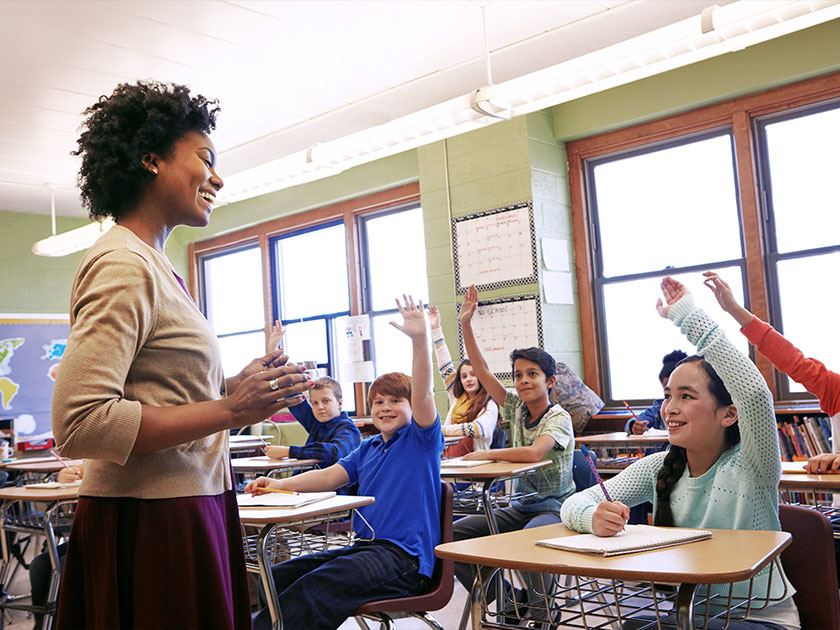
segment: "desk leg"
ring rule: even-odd
[[[276,588],[273,580],[268,552],[268,535],[274,527],[273,523],[264,526],[258,537],[257,544],[258,553],[257,554],[258,568],[263,587],[265,592],[270,615],[272,622],[272,630],[283,630],[283,624],[282,615],[279,609]]]
[[[491,489],[493,485],[497,480],[495,479],[489,479],[484,482],[482,493],[482,504],[485,516],[487,520],[489,529],[491,535],[499,533],[496,519],[492,509]]]
[[[678,589],[676,600],[677,626],[678,630],[694,630],[693,610],[694,597],[698,584],[681,583]]]
[[[53,515],[58,508],[58,505],[54,505],[44,512],[44,534],[51,565],[51,572],[48,593],[45,603],[47,606],[51,606],[52,610],[44,615],[43,627],[49,628],[52,627],[52,620],[56,612],[57,600],[59,588],[61,572],[60,560],[58,555],[54,529],[52,523]]]

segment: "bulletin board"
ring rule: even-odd
[[[476,313],[473,318],[472,325],[478,344],[490,368],[499,379],[512,379],[510,354],[514,349],[529,347],[543,347],[543,341],[540,300],[538,295],[524,295],[496,299],[479,302]],[[460,352],[462,359],[466,356],[462,335],[459,328]]]
[[[478,290],[487,290],[538,282],[537,251],[535,241],[532,201],[515,204],[453,218],[451,224],[456,293],[464,293],[469,286],[475,284]]]
[[[60,360],[63,355],[69,333],[69,318],[58,316],[16,315],[0,315],[0,419],[13,419],[18,441],[35,441],[52,437],[51,418],[51,402],[54,383]]]

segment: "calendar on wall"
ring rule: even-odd
[[[538,295],[525,295],[480,301],[472,321],[472,327],[479,346],[492,371],[499,379],[512,378],[510,354],[514,349],[530,347],[543,347],[543,341],[540,302]],[[460,351],[462,359],[466,357],[462,336],[459,328]]]
[[[464,293],[469,286],[474,284],[480,291],[538,282],[538,272],[533,220],[533,209],[531,200],[512,205],[452,218],[452,235],[456,293]]]

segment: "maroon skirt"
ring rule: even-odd
[[[237,504],[234,491],[229,491],[219,495],[150,500],[127,498],[80,497],[69,540],[65,566],[61,581],[56,628],[60,630],[170,629],[187,630],[249,630],[251,626],[250,604]]]

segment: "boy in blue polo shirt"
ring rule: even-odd
[[[359,510],[376,535],[362,522],[358,523],[357,534],[361,540],[350,547],[302,556],[274,566],[272,570],[285,628],[335,629],[362,604],[370,601],[422,594],[427,588],[434,566],[434,547],[439,543],[441,490],[440,457],[444,443],[432,393],[432,371],[423,306],[404,296],[403,304],[396,302],[403,319],[402,325],[390,323],[412,340],[412,377],[397,372],[380,376],[372,384],[368,394],[373,423],[381,433],[362,442],[360,446],[333,466],[280,480],[261,477],[247,485],[244,491],[257,493],[264,487],[306,492],[332,490],[354,483],[359,483],[359,495],[374,495],[376,502]],[[254,617],[254,630],[271,627],[268,609],[263,609]]]

